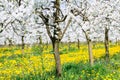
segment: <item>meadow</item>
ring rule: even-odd
[[[0,80],[119,80],[120,78],[120,45],[114,43],[110,43],[110,49],[109,47],[110,53],[110,62],[108,63],[107,64],[104,58],[105,54],[104,45],[103,43],[98,43],[94,45],[93,46],[94,65],[92,66],[89,65],[87,47],[88,46],[84,43],[80,45],[80,49],[77,49],[75,42],[74,44],[73,42],[69,48],[67,44],[60,44],[60,54],[62,66],[63,73],[62,71],[62,77],[60,78],[55,77],[55,64],[54,57],[51,44],[47,46],[45,45],[40,46],[36,45],[35,45],[31,47],[25,47],[24,52],[20,47],[14,46],[8,47],[0,47]]]

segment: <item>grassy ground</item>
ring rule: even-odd
[[[23,78],[17,77],[18,80],[24,79],[25,80],[119,80],[120,78],[120,53],[117,54],[115,54],[112,58],[111,56],[111,60],[110,63],[106,63],[104,59],[102,58],[98,60],[97,59],[95,63],[91,68],[88,62],[86,63],[82,62],[82,61],[76,64],[72,62],[67,63],[62,66],[63,68],[62,77],[60,78],[56,78],[55,76],[55,72],[54,68],[51,72],[42,73],[44,74],[40,76],[40,73],[39,73],[35,75],[29,74],[31,75],[27,75]]]
[[[120,46],[118,45],[110,44],[110,63],[105,63],[104,56],[105,54],[104,49],[104,45],[102,44],[97,44],[94,46],[93,47],[93,54],[95,63],[91,68],[88,62],[87,44],[81,44],[80,50],[79,51],[76,47],[76,44],[72,44],[69,49],[67,45],[66,47],[66,44],[61,44],[60,47],[60,54],[62,65],[63,72],[62,73],[62,77],[58,79],[58,78],[55,77],[55,67],[53,54],[51,49],[53,48],[50,46],[47,47],[45,46],[41,48],[40,48],[37,46],[33,46],[32,48],[26,47],[25,51],[24,49],[24,54],[23,51],[18,47],[9,47],[11,48],[6,47],[0,48],[0,80],[119,80],[120,78],[120,59]]]

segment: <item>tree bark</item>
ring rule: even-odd
[[[106,59],[106,62],[109,62],[109,39],[108,35],[109,29],[108,30],[105,26],[105,49],[106,57],[105,55]]]
[[[19,0],[18,3],[19,7],[21,4],[21,0]]]
[[[70,51],[71,47],[71,42],[69,40],[68,45],[68,51]]]
[[[77,46],[79,50],[80,48],[80,41],[81,40],[77,39]]]
[[[25,47],[24,41],[24,37],[23,35],[21,39],[22,43],[22,50],[24,50],[24,45]]]
[[[9,44],[7,45],[12,46],[13,45],[12,41],[13,40],[8,38],[8,40]]]
[[[58,77],[60,77],[62,72],[61,63],[59,51],[59,41],[58,40],[56,41],[52,41],[53,48],[55,61],[56,66],[55,64],[56,68],[56,73]]]
[[[94,61],[93,60],[92,46],[92,43],[90,39],[87,39],[88,47],[89,58],[89,62],[92,67]]]
[[[43,45],[42,44],[42,37],[40,35],[38,39],[39,39],[39,46]]]
[[[90,38],[89,38],[87,33],[82,29],[82,30],[84,33],[85,34],[88,46],[89,59],[89,62],[91,66],[94,64],[93,56],[92,49],[92,42]]]

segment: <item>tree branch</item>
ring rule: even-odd
[[[52,35],[50,31],[50,29],[48,25],[46,25],[46,27],[47,33],[51,40],[53,39]]]
[[[69,26],[69,25],[71,22],[72,18],[70,18],[67,23],[67,25],[66,25],[61,37],[61,39],[62,39],[66,31]]]
[[[61,22],[65,21],[65,20],[67,16],[67,14],[63,19],[59,20],[55,20],[55,23]]]
[[[14,22],[14,21],[11,22],[11,21],[9,22],[4,26],[4,24],[3,23],[1,23],[2,25],[1,25],[3,28],[2,30],[0,30],[0,33],[2,33],[3,31],[10,23]],[[3,26],[4,26],[4,27]]]
[[[44,16],[42,12],[39,12],[39,15],[46,26],[46,28],[48,35],[52,41],[52,37],[53,38],[51,33],[50,30],[49,26],[50,26],[48,22],[49,22],[49,19]]]

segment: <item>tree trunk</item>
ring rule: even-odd
[[[59,42],[60,42],[62,38],[65,33],[65,32],[67,29],[67,28],[69,25],[71,21],[71,17],[70,19],[65,27],[64,32],[63,30],[63,34],[61,29],[61,27],[60,29],[59,23],[65,21],[66,17],[66,16],[62,19],[60,18],[62,13],[61,14],[60,3],[61,0],[55,0],[50,2],[54,3],[53,4],[53,8],[55,9],[53,13],[54,17],[53,15],[54,20],[52,19],[54,23],[53,25],[49,25],[49,19],[50,21],[49,17],[45,17],[42,12],[40,15],[40,16],[43,20],[44,24],[45,22],[47,32],[49,37],[50,37],[50,40],[51,38],[53,48],[55,61],[56,65],[56,73],[58,77],[60,77],[62,73],[62,69],[61,64],[59,50]],[[53,33],[49,30],[51,30],[50,26],[54,28],[53,35],[50,33]]]
[[[79,50],[80,48],[80,41],[81,40],[77,39],[78,43],[77,46]]]
[[[71,42],[69,40],[68,45],[68,51],[70,51],[71,47]]]
[[[4,43],[5,47],[7,45],[6,41],[5,39]]]
[[[24,37],[23,35],[21,39],[22,43],[22,50],[24,50],[24,45],[25,47],[24,41]]]
[[[116,37],[116,45],[118,45],[118,39]]]
[[[109,62],[109,40],[108,35],[109,29],[105,28],[105,48],[106,58],[106,62]]]
[[[56,73],[58,77],[60,77],[62,72],[61,63],[59,51],[59,41],[56,41],[52,42],[54,54],[55,61],[56,67]]]
[[[90,39],[87,39],[88,47],[89,59],[90,64],[92,67],[93,63],[93,59],[92,48],[92,43]]]
[[[40,35],[38,39],[39,39],[39,46],[43,45],[42,44],[42,37]]]
[[[14,45],[12,43],[12,39],[9,39],[8,37],[9,46],[10,46]]]
[[[89,59],[89,62],[91,66],[92,66],[94,62],[93,58],[92,47],[92,42],[90,38],[89,38],[87,33],[83,30],[83,31],[85,34],[88,46]]]
[[[70,51],[71,45],[70,36],[68,34],[68,51]]]

